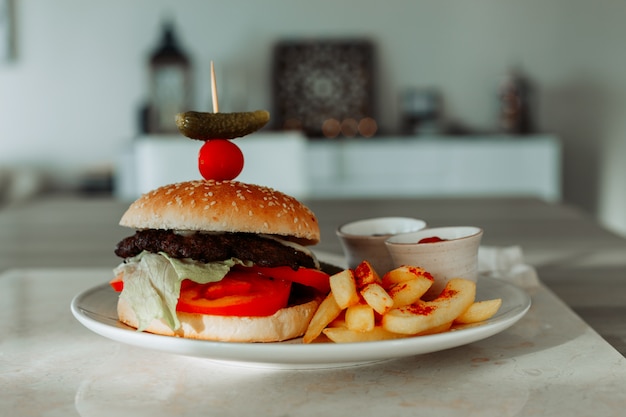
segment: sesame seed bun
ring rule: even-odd
[[[311,245],[318,243],[320,239],[319,225],[313,212],[295,198],[267,187],[234,181],[195,180],[163,186],[143,195],[131,205],[120,220],[120,225],[137,229],[154,229],[223,232],[238,232],[279,235],[302,244]]]

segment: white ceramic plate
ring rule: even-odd
[[[394,340],[344,344],[326,343],[303,344],[300,339],[277,343],[245,343],[215,342],[185,339],[139,332],[117,321],[116,305],[118,294],[112,290],[108,284],[103,284],[87,290],[74,297],[71,304],[71,311],[78,321],[93,332],[113,340],[135,346],[178,354],[208,358],[217,361],[225,361],[239,365],[272,367],[298,369],[349,366],[434,352],[464,345],[489,337],[503,331],[521,319],[530,307],[531,301],[526,292],[502,280],[484,277],[479,280],[477,287],[477,300],[496,298],[502,298],[503,302],[499,312],[491,319],[479,325],[439,334]]]

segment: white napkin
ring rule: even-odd
[[[524,259],[522,250],[519,246],[503,247],[495,247],[481,246],[479,249],[479,274],[485,276],[502,279],[504,279],[520,287],[528,290],[536,288],[540,285],[538,276],[535,268],[528,264],[524,263]]]

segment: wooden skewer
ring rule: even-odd
[[[214,113],[218,113],[219,111],[218,99],[215,74],[214,65],[213,61],[210,62],[211,76],[212,100],[213,104],[213,109]]]

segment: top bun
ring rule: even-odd
[[[145,194],[131,204],[120,220],[120,225],[137,229],[155,229],[221,232],[240,232],[279,235],[302,244],[312,245],[318,243],[320,239],[319,225],[313,212],[295,198],[267,187],[234,181],[196,180],[163,186]]]

